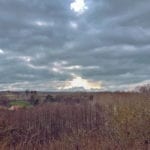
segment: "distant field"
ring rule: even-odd
[[[25,109],[20,109],[12,111],[5,109],[0,109],[0,150],[50,150],[150,150],[150,93],[119,92],[111,93],[112,92],[92,93],[47,93],[23,92],[21,93],[9,93],[12,95],[13,99],[7,97],[7,93],[1,93],[0,103],[3,107],[7,108],[18,105],[27,108]],[[22,99],[15,101],[14,97],[18,97]],[[36,106],[34,107],[27,107],[29,106]]]
[[[12,106],[18,106],[27,107],[31,105],[29,102],[21,100],[16,100],[18,101],[13,101],[9,102],[9,105]]]

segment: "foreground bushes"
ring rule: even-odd
[[[150,137],[150,125],[149,127],[150,119],[150,102],[148,98],[143,95],[136,95],[132,96],[122,95],[121,96],[113,94],[114,95],[109,95],[104,96],[103,102],[97,99],[93,101],[89,101],[82,103],[67,103],[61,102],[49,103],[44,105],[40,105],[32,108],[19,110],[16,111],[0,110],[0,150],[10,150],[14,149],[21,150],[49,150],[114,150],[148,150],[149,143]],[[112,97],[110,101],[105,101],[108,97]]]

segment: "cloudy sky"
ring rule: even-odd
[[[77,90],[127,90],[141,84],[150,82],[150,21],[149,17],[150,11],[150,1],[146,0],[61,0],[0,0],[0,90],[23,90],[30,89],[46,91]]]

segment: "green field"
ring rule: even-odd
[[[32,105],[29,103],[29,102],[21,100],[16,100],[18,101],[12,101],[8,104],[11,106],[15,106],[28,107]]]

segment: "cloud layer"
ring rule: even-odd
[[[129,0],[124,1],[116,0],[89,0],[81,1],[83,8],[78,9],[74,7],[76,2],[80,3],[79,0],[74,1],[72,0],[57,0],[53,1],[47,0],[12,0],[1,0],[0,3],[0,90],[21,90],[30,89],[51,91],[52,90],[78,89],[97,90],[124,90],[141,83],[149,82],[150,66],[150,23],[149,18],[150,8],[150,2],[146,0],[137,0],[133,1]],[[82,83],[78,85],[74,83],[77,79]],[[80,13],[75,10],[80,10]]]

